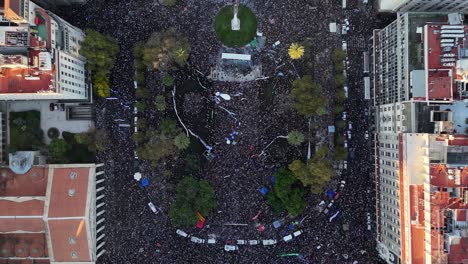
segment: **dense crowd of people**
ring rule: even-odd
[[[347,107],[351,122],[363,124],[354,127],[347,170],[341,171],[338,177],[330,184],[330,188],[339,189],[339,181],[345,180],[346,184],[334,206],[342,213],[342,217],[330,223],[328,217],[316,211],[315,207],[326,195],[310,197],[304,214],[295,219],[274,213],[268,206],[259,190],[261,186],[268,185],[274,172],[293,158],[303,158],[304,150],[288,147],[284,139],[273,144],[265,159],[258,156],[266,145],[276,136],[285,135],[292,129],[307,131],[307,122],[291,110],[287,94],[291,83],[304,68],[300,65],[293,65],[287,57],[286,49],[289,43],[306,39],[311,41],[311,59],[330,56],[331,48],[340,46],[341,35],[328,33],[328,22],[341,22],[345,16],[351,21],[351,31],[342,38],[349,42],[354,38],[369,38],[373,24],[373,13],[358,0],[348,1],[348,10],[342,10],[337,1],[302,0],[270,1],[245,0],[240,2],[249,6],[257,16],[258,29],[267,39],[265,49],[258,54],[261,58],[263,75],[271,79],[242,83],[212,82],[203,94],[189,94],[197,100],[185,100],[179,107],[193,107],[192,111],[181,111],[183,116],[188,119],[191,113],[204,113],[193,103],[210,101],[214,114],[210,133],[204,139],[212,146],[216,157],[204,165],[202,178],[207,179],[214,187],[218,206],[201,230],[194,227],[184,231],[200,238],[216,238],[217,244],[196,244],[177,236],[168,216],[169,206],[174,201],[174,188],[167,177],[154,177],[161,172],[141,161],[139,166],[143,176],[150,178],[150,186],[143,188],[133,179],[135,155],[132,138],[133,128],[119,127],[119,123],[133,123],[135,95],[133,82],[134,70],[131,49],[136,42],[146,40],[151,33],[173,26],[188,37],[192,46],[188,68],[189,78],[186,71],[176,73],[176,79],[185,78],[208,84],[205,78],[215,64],[221,48],[213,29],[214,18],[218,10],[231,1],[203,0],[180,0],[177,6],[168,8],[161,6],[157,0],[125,1],[90,1],[84,6],[67,12],[64,16],[79,27],[96,29],[117,39],[121,50],[111,75],[112,99],[96,100],[97,126],[108,130],[112,145],[106,151],[98,154],[98,161],[106,164],[107,185],[106,192],[106,253],[98,261],[102,263],[347,263],[379,263],[375,249],[375,223],[369,231],[366,217],[369,212],[375,220],[375,196],[369,148],[371,143],[364,138],[364,131],[369,129],[363,110],[369,105],[363,97],[362,49],[348,46],[348,79],[349,95]],[[277,245],[242,245],[234,252],[224,252],[223,246],[239,240],[277,239]],[[315,61],[313,73],[315,79],[325,87],[332,78],[320,71],[330,67]],[[281,239],[296,230],[302,230],[302,235],[286,243]],[[231,100],[214,100],[216,91],[231,95]],[[153,202],[161,211],[155,214],[148,208],[148,202]],[[281,219],[282,227],[275,229],[271,223]],[[333,122],[333,116],[329,116],[322,125]],[[280,256],[284,253],[297,253],[297,255]],[[271,47],[277,41],[281,41],[279,47]],[[156,112],[152,112],[148,122],[152,121]],[[195,125],[193,120],[186,120],[189,125]],[[348,225],[349,230],[343,228],[343,224]],[[295,225],[291,231],[289,224]]]

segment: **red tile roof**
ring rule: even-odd
[[[37,167],[35,166],[26,173],[18,175],[14,174],[10,169],[6,168],[0,168],[0,176],[5,180],[6,184],[4,188],[0,188],[0,197],[11,196],[23,197],[26,196],[45,196],[46,192],[48,177],[49,169],[46,167]]]
[[[47,242],[46,243],[45,233],[37,233],[33,234],[0,234],[0,241],[4,242],[0,246],[0,257],[48,257]]]
[[[54,257],[55,261],[90,261],[89,247],[87,237],[87,229],[84,218],[83,220],[49,220],[49,230],[51,238]],[[72,259],[72,252],[76,252],[77,257]],[[70,242],[71,236],[74,240],[74,244]]]
[[[90,232],[88,224],[90,219],[86,218],[88,192],[94,191],[89,184],[94,170],[88,166],[66,168],[68,167],[52,167],[46,168],[34,167],[25,174],[15,176],[11,170],[4,169],[0,171],[7,178],[7,184],[2,196],[9,196],[9,199],[0,199],[0,216],[11,216],[11,218],[0,218],[0,232],[9,232],[16,231],[20,233],[10,236],[0,235],[0,241],[6,238],[8,243],[0,243],[0,245],[7,250],[0,257],[43,257],[47,255],[45,233],[49,232],[51,239],[54,261],[74,262],[87,261],[93,261],[90,251],[94,245],[89,245],[87,240],[93,240],[87,236]],[[49,210],[45,213],[46,202],[38,199],[26,200],[27,196],[40,196],[49,201]],[[45,232],[32,234],[24,234],[20,232]],[[46,194],[48,181],[50,185],[50,192]],[[71,217],[80,217],[83,219],[65,219]],[[47,177],[50,171],[51,177]],[[21,235],[33,235],[30,237]],[[40,251],[36,248],[41,246]],[[71,256],[76,253],[76,257]],[[16,216],[24,216],[19,218]]]
[[[43,218],[15,218],[13,219],[0,219],[0,232],[12,232],[16,231],[35,232],[44,232],[45,228]]]
[[[62,169],[54,169],[54,173],[50,200],[49,213],[48,211],[49,218],[56,217],[68,217],[85,216],[86,201],[87,197],[90,168],[75,168],[71,169],[65,168]],[[71,179],[70,174],[73,172],[77,174],[76,179]],[[70,196],[70,192],[73,192],[73,196]]]
[[[22,202],[18,202],[6,200],[0,200],[0,208],[3,208],[0,211],[0,216],[43,216],[44,210],[44,201],[38,200],[31,200]]]
[[[52,83],[54,70],[47,72],[47,71],[39,73],[33,76],[40,78],[37,80],[28,80],[24,78],[34,72],[27,68],[0,68],[0,93],[35,93],[45,91],[50,91],[55,92],[55,88],[50,87],[54,87]]]

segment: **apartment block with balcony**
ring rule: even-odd
[[[404,151],[408,149],[404,142],[411,135],[432,135],[457,137],[466,132],[467,126],[464,119],[468,117],[466,109],[468,74],[468,45],[466,41],[468,34],[468,26],[448,23],[448,15],[439,13],[399,13],[396,20],[382,30],[375,30],[372,38],[373,48],[370,55],[374,65],[370,73],[371,83],[370,89],[375,113],[375,169],[377,200],[377,238],[381,255],[388,263],[414,263],[411,247],[411,223],[407,220],[410,213],[410,177],[405,173],[406,163],[415,166],[422,165],[421,154],[413,149],[410,155],[404,156]],[[407,157],[414,158],[410,163]]]
[[[378,7],[379,11],[384,12],[442,12],[459,12],[468,13],[468,0],[378,0]]]
[[[90,87],[86,79],[85,68],[85,58],[78,53],[85,36],[84,32],[70,24],[61,18],[37,5],[29,0],[5,0],[4,12],[3,17],[12,23],[7,26],[0,26],[0,100],[90,100]]]

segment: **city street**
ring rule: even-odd
[[[271,224],[280,217],[270,210],[258,190],[262,185],[267,183],[278,167],[294,158],[278,155],[264,162],[245,154],[252,145],[255,152],[259,152],[271,139],[271,135],[281,135],[292,128],[306,130],[307,124],[304,118],[286,111],[279,106],[264,109],[260,91],[270,84],[269,80],[240,83],[211,82],[206,92],[207,97],[221,90],[232,95],[242,91],[242,96],[220,105],[237,114],[240,132],[240,141],[236,146],[224,144],[224,137],[233,131],[233,122],[225,112],[218,111],[212,121],[212,131],[205,139],[215,145],[219,156],[204,166],[202,174],[214,187],[219,206],[209,220],[213,223],[201,230],[194,228],[183,230],[193,236],[207,239],[214,234],[217,244],[197,244],[176,234],[176,228],[172,226],[168,214],[170,204],[174,202],[174,185],[169,177],[161,177],[163,171],[153,168],[146,162],[139,162],[142,174],[152,179],[148,187],[142,188],[134,178],[134,143],[132,139],[134,127],[119,127],[117,119],[123,119],[125,123],[133,124],[135,96],[133,78],[134,72],[132,48],[135,43],[147,39],[152,32],[174,26],[189,37],[192,47],[189,61],[193,67],[179,72],[179,79],[195,76],[194,69],[198,69],[207,76],[219,46],[212,28],[213,20],[218,9],[230,1],[204,1],[184,0],[175,7],[167,8],[160,6],[157,1],[89,1],[85,6],[60,14],[73,24],[81,28],[92,28],[118,39],[121,51],[111,74],[111,95],[115,100],[96,100],[97,127],[108,130],[112,144],[107,151],[98,154],[98,161],[106,164],[106,254],[99,259],[101,263],[381,263],[375,249],[375,183],[372,175],[371,140],[364,137],[369,128],[370,116],[364,114],[370,102],[364,99],[363,53],[369,45],[373,29],[377,27],[374,11],[360,0],[348,1],[347,8],[343,10],[340,1],[301,1],[297,0],[275,1],[240,1],[256,12],[259,28],[267,38],[267,48],[278,40],[285,45],[279,48],[276,55],[286,53],[286,45],[294,41],[311,40],[313,58],[313,78],[324,87],[332,87],[330,50],[341,47],[341,40],[347,41],[347,84],[350,94],[345,107],[352,125],[352,137],[348,142],[348,167],[330,183],[330,187],[340,191],[340,197],[332,205],[342,212],[342,217],[333,221],[314,209],[321,200],[329,201],[325,194],[319,196],[309,195],[304,213],[291,221],[283,214],[284,223],[297,222],[302,234],[289,242],[283,241],[283,237],[291,233],[286,226],[276,230]],[[278,85],[275,103],[288,96],[290,84],[297,72],[301,75],[311,74],[303,63],[297,63],[296,67],[288,65],[280,69],[286,76],[284,83]],[[276,239],[277,245],[240,245],[238,251],[226,252],[223,246],[236,240],[263,240]],[[343,23],[345,18],[349,19],[350,29],[344,37],[328,31],[329,22]],[[263,75],[269,77],[276,76],[278,67],[265,56],[263,60]],[[252,218],[261,210],[260,218],[266,229],[262,234],[256,230]],[[318,125],[317,130],[324,129],[334,120],[331,116]],[[155,215],[147,206],[152,201],[161,211]],[[155,112],[146,118],[150,123],[158,119]],[[303,149],[292,154],[296,158],[301,157]],[[340,187],[340,181],[346,181],[345,187]],[[368,214],[371,220],[369,231]]]

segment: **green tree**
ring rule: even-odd
[[[343,120],[338,120],[336,121],[335,122],[335,127],[339,130],[346,128],[346,122]]]
[[[298,146],[302,144],[303,143],[305,139],[304,134],[299,131],[295,130],[292,130],[292,131],[288,133],[287,139],[288,143],[294,146]]]
[[[174,82],[174,78],[169,74],[164,74],[162,79],[163,83],[166,87],[170,87],[173,86]]]
[[[137,128],[140,129],[145,129],[147,127],[147,123],[146,119],[142,118],[139,118],[136,124]]]
[[[191,177],[185,177],[177,184],[176,191],[176,201],[171,207],[169,214],[173,224],[176,226],[180,226],[195,225],[198,221],[196,213],[197,211],[205,217],[209,216],[211,210],[216,207],[216,203],[213,189],[207,181],[203,180],[198,181]]]
[[[161,112],[166,110],[166,104],[165,97],[161,95],[159,95],[155,97],[155,107],[157,111],[161,111]]]
[[[330,162],[323,159],[320,160],[315,158],[307,162],[309,163],[305,164],[299,160],[294,161],[289,165],[289,169],[293,172],[294,176],[305,186],[310,186],[312,193],[317,194],[321,192],[327,182],[333,177],[334,173],[333,169]]]
[[[174,134],[176,131],[176,121],[172,119],[168,118],[167,118],[163,120],[162,121],[160,125],[160,129],[162,133],[162,134],[169,135],[174,135]]]
[[[340,145],[336,146],[335,147],[335,154],[334,156],[336,160],[346,160],[347,158],[348,153],[347,149]]]
[[[176,5],[177,1],[178,0],[161,0],[161,4],[163,4],[163,5],[168,7]]]
[[[135,104],[135,106],[139,112],[143,112],[146,108],[146,104],[145,103],[141,101],[137,101]]]
[[[110,143],[109,140],[107,132],[105,130],[101,129],[92,128],[86,132],[75,134],[75,139],[77,143],[87,145],[90,152],[102,151],[106,150]]]
[[[344,85],[345,81],[345,78],[343,74],[336,74],[334,77],[334,82],[335,86],[339,87],[343,85]]]
[[[106,97],[110,96],[109,77],[109,73],[115,62],[116,55],[119,53],[119,48],[118,44],[114,39],[107,35],[103,35],[96,31],[91,29],[86,29],[86,36],[82,44],[79,52],[87,59],[86,68],[92,71],[92,79],[94,88],[98,95],[102,97]]]
[[[185,64],[191,49],[188,39],[176,32],[175,28],[171,28],[165,31],[153,33],[145,44],[142,53],[142,62],[148,67],[157,70],[165,71],[170,69],[176,64],[181,65]]]
[[[69,148],[69,146],[67,142],[63,139],[59,138],[54,138],[50,143],[48,147],[49,152],[50,156],[50,162],[53,163],[61,163],[59,164],[67,163],[68,159],[64,156]]]
[[[191,153],[186,156],[185,163],[185,170],[189,175],[194,174],[200,170],[201,164],[199,156],[197,154]]]
[[[346,57],[346,52],[344,50],[340,49],[334,49],[333,52],[332,59],[335,65],[339,63],[343,64],[342,63],[342,62]]]
[[[297,180],[294,175],[289,169],[281,168],[275,175],[276,180],[271,194],[267,194],[266,198],[268,203],[272,206],[275,211],[280,211],[284,208],[290,215],[295,216],[301,214],[305,207],[304,192],[303,188],[297,184]]]
[[[140,132],[133,133],[132,137],[134,142],[135,142],[136,145],[138,145],[142,143],[146,140],[146,137],[144,133],[139,131]]]
[[[183,150],[187,148],[190,144],[190,140],[188,136],[184,133],[179,133],[174,139],[174,144],[179,150]]]
[[[324,113],[324,108],[326,105],[327,98],[325,97],[321,87],[316,83],[312,81],[312,77],[309,75],[305,75],[303,78],[294,80],[290,96],[294,100],[293,106],[299,113],[307,117],[315,115],[319,115]]]
[[[137,152],[142,158],[151,161],[152,166],[156,166],[159,160],[163,158],[167,157],[176,153],[176,148],[173,142],[173,138],[162,133],[158,131],[148,131],[146,135],[146,142],[142,145],[137,148]]]
[[[150,92],[147,88],[141,87],[140,87],[135,90],[136,98],[139,99],[145,99],[149,98],[150,94]]]

